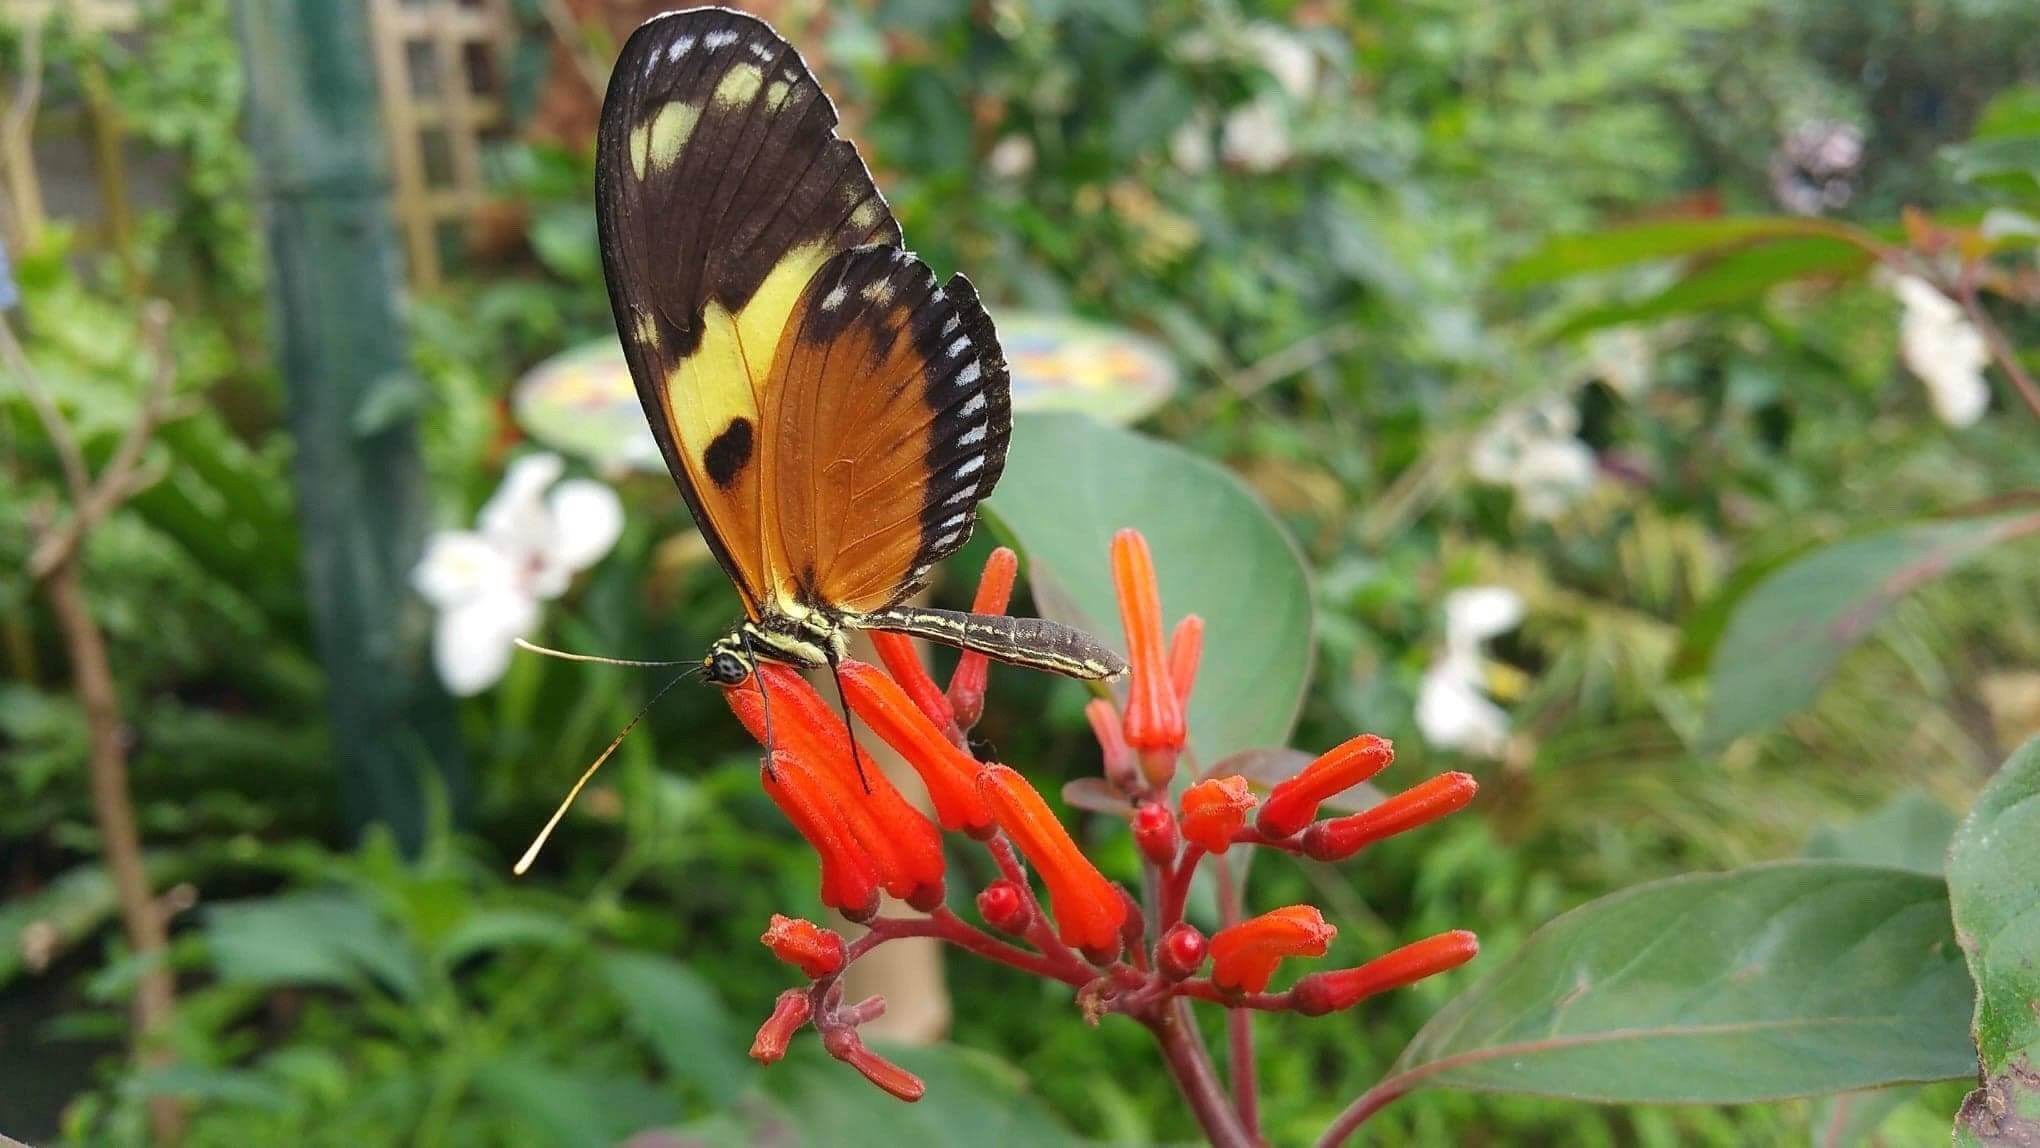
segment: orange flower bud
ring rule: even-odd
[[[1301,830],[1315,818],[1321,802],[1376,775],[1395,760],[1391,741],[1364,733],[1322,754],[1294,776],[1275,785],[1259,813],[1256,825],[1270,838],[1285,838]]]
[[[827,771],[812,768],[798,756],[786,751],[775,751],[761,769],[762,787],[817,853],[821,864],[821,901],[854,920],[869,918],[877,910],[879,878],[874,865],[845,818],[831,788],[824,780]]]
[[[974,726],[982,713],[988,678],[989,661],[985,654],[965,649],[961,654],[946,693],[958,727],[966,730]],[[1010,548],[998,547],[987,558],[972,606],[972,612],[985,615],[1002,615],[1007,611],[1017,574],[1017,556]]]
[[[1017,771],[993,763],[982,770],[978,784],[998,824],[1028,861],[1042,873],[1061,940],[1090,954],[1118,952],[1119,931],[1126,918],[1126,907],[1115,889],[1078,848],[1037,791]]]
[[[1256,992],[1265,990],[1282,958],[1324,955],[1337,931],[1314,906],[1296,905],[1278,909],[1220,930],[1210,941],[1214,983],[1222,990]]]
[[[1479,953],[1478,939],[1471,931],[1455,930],[1414,942],[1354,968],[1310,974],[1298,980],[1291,993],[1298,1012],[1313,1016],[1345,1009],[1373,995],[1410,984],[1467,963]]]
[[[820,978],[840,971],[845,965],[845,946],[841,936],[810,921],[774,914],[761,940],[780,960],[799,968],[810,978]]]
[[[1175,817],[1166,806],[1158,802],[1144,802],[1135,812],[1132,822],[1132,832],[1137,845],[1148,859],[1159,866],[1173,863],[1180,844],[1180,837]]]
[[[1141,752],[1142,767],[1151,785],[1163,785],[1173,772],[1175,758],[1185,742],[1186,729],[1182,707],[1175,691],[1164,633],[1159,590],[1151,554],[1141,533],[1127,528],[1114,535],[1111,548],[1111,566],[1127,644],[1131,678],[1125,716],[1125,736],[1129,745]]]
[[[954,742],[961,740],[961,734],[947,697],[929,674],[913,638],[900,633],[874,630],[867,633],[886,670],[930,721]]]
[[[925,1093],[925,1084],[917,1077],[866,1048],[854,1029],[845,1027],[828,1030],[823,1037],[823,1045],[830,1055],[852,1066],[882,1090],[903,1101],[912,1102],[919,1100]]]
[[[1210,854],[1223,854],[1230,846],[1234,835],[1245,826],[1248,814],[1257,802],[1243,776],[1232,776],[1198,782],[1183,793],[1181,799],[1182,816],[1180,823],[1183,836]]]
[[[1163,974],[1173,980],[1180,980],[1192,975],[1202,966],[1209,952],[1209,941],[1199,930],[1186,923],[1179,923],[1164,933],[1157,947],[1156,958],[1157,966]]]
[[[1179,703],[1186,711],[1201,660],[1204,629],[1203,618],[1191,613],[1180,620],[1172,636],[1169,648],[1169,659],[1171,683]]]
[[[1002,879],[991,883],[977,895],[976,902],[981,918],[992,927],[1014,935],[1024,934],[1033,920],[1027,899],[1020,888],[1011,881]]]
[[[806,988],[785,990],[777,999],[772,1013],[757,1032],[749,1052],[750,1057],[762,1064],[772,1064],[783,1058],[793,1036],[812,1017],[812,1003]]]
[[[917,771],[927,789],[943,828],[980,834],[990,829],[993,819],[975,784],[980,762],[947,738],[909,699],[894,681],[871,665],[847,660],[838,667],[849,703],[858,716]]]
[[[1301,841],[1304,854],[1319,861],[1342,861],[1370,844],[1423,825],[1463,808],[1477,795],[1478,783],[1466,773],[1450,772],[1429,779],[1362,812],[1309,825]]]
[[[881,771],[867,767],[860,775],[850,755],[848,734],[838,715],[804,678],[788,667],[766,663],[757,672],[774,699],[772,734],[782,748],[812,765],[828,767],[818,772],[843,819],[867,854],[888,894],[917,903],[939,895],[945,864],[939,832],[920,811],[914,808]],[[765,705],[754,686],[726,688],[725,697],[741,721],[763,743]]]

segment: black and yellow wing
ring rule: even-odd
[[[853,146],[836,135],[837,113],[796,51],[764,23],[743,13],[707,8],[667,14],[643,25],[629,38],[616,64],[604,103],[597,145],[597,212],[604,267],[619,332],[640,398],[669,466],[705,537],[755,618],[774,591],[764,534],[760,419],[774,362],[795,308],[818,271],[838,254],[864,245],[900,246],[900,231]]]

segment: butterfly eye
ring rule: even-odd
[[[716,683],[727,686],[732,686],[742,683],[749,675],[749,670],[742,659],[727,651],[718,651],[710,656],[707,665],[707,676]]]

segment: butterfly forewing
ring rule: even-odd
[[[761,488],[764,410],[774,359],[801,298],[818,271],[839,253],[865,245],[899,246],[900,230],[851,144],[835,136],[837,113],[797,53],[765,24],[742,13],[698,8],[658,18],[638,28],[622,50],[605,99],[597,150],[597,209],[604,266],[619,331],[639,395],[669,466],[709,544],[756,618],[780,582],[763,534],[767,503],[778,495]]]
[[[959,275],[939,286],[925,262],[897,248],[870,246],[839,254],[809,283],[780,346],[765,400],[763,480],[768,491],[766,538],[776,549],[771,563],[787,580],[775,589],[783,599],[854,614],[892,606],[919,588],[933,564],[959,549],[972,530],[976,505],[993,487],[1003,467],[1011,423],[1007,371],[991,323],[969,283]]]

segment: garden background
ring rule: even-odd
[[[819,71],[917,251],[974,280],[1004,330],[1037,332],[1046,406],[1074,406],[1222,465],[1294,542],[1295,562],[1265,522],[1178,522],[1274,564],[1273,575],[1214,583],[1209,631],[1294,638],[1212,678],[1312,752],[1362,729],[1396,739],[1403,779],[1463,768],[1483,785],[1471,810],[1345,866],[1255,869],[1252,902],[1324,904],[1355,959],[1455,926],[1481,934],[1474,965],[1327,1020],[1263,1020],[1263,1126],[1272,1143],[1301,1142],[1384,1073],[1431,1015],[1555,916],[1642,881],[1811,854],[1939,871],[1958,817],[2040,722],[2040,399],[2003,368],[2040,335],[2040,7],[2011,0],[1355,0],[1337,3],[788,2],[760,6]],[[767,1072],[743,1050],[786,976],[756,942],[772,912],[817,915],[813,857],[757,791],[757,753],[709,690],[680,687],[651,709],[526,878],[508,871],[564,789],[664,679],[508,652],[507,635],[628,658],[695,658],[738,608],[637,425],[591,414],[615,343],[595,240],[591,132],[609,59],[649,4],[615,0],[377,0],[347,18],[293,20],[282,1],[0,4],[0,151],[7,173],[0,431],[0,1130],[34,1143],[145,1143],[171,1110],[187,1143],[607,1144],[1186,1140],[1194,1129],[1141,1033],[1085,1025],[1066,994],[957,957],[914,974],[947,984],[946,1040],[898,1053],[931,1087],[910,1110],[807,1047]],[[1837,1101],[1641,1106],[1439,1089],[1413,1093],[1369,1124],[1370,1144],[1940,1144],[1972,1079]],[[1054,516],[1059,460],[1084,459],[1109,505],[1176,522],[1180,456],[1147,473],[1118,430],[1037,413],[963,570]],[[571,496],[606,529],[460,630],[425,558],[437,532],[463,530],[521,561],[482,508]],[[999,668],[980,737],[1048,792],[1098,770],[1079,686]],[[55,405],[109,496],[69,568],[107,653],[113,694],[93,698],[39,556],[80,508],[39,400]],[[94,705],[110,701],[163,951],[134,951],[93,786]],[[1135,866],[1124,822],[1074,810],[1071,825],[1096,856]],[[130,1053],[134,1002],[169,986],[156,1041]],[[346,393],[301,393],[322,372],[348,379]]]

